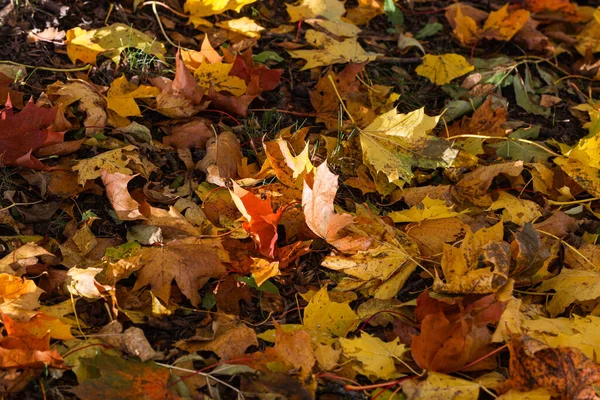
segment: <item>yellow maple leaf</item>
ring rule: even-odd
[[[454,79],[474,70],[474,66],[469,63],[463,56],[453,53],[436,56],[437,55],[426,54],[423,59],[423,63],[416,68],[416,71],[418,75],[428,78],[433,83],[437,85],[443,85],[449,83]]]
[[[508,12],[508,4],[505,4],[503,7],[496,11],[491,12],[484,25],[482,34],[485,38],[490,39],[509,41],[525,24],[528,20],[530,16],[529,10],[517,10],[511,13]]]
[[[459,41],[462,45],[467,46],[471,45],[476,42],[479,35],[479,29],[475,20],[469,16],[463,14],[462,9],[459,2],[457,5],[457,13],[455,19],[456,26],[453,31]]]
[[[219,14],[231,10],[240,11],[244,6],[255,2],[257,0],[186,0],[184,4],[184,10],[195,17],[204,17]]]
[[[420,204],[414,206],[407,210],[395,211],[388,214],[389,217],[396,223],[421,222],[425,220],[439,219],[453,217],[465,212],[467,211],[457,212],[453,211],[452,208],[447,206],[445,200],[439,199],[432,199],[427,195]]]
[[[431,134],[431,130],[436,126],[440,116],[431,117],[427,116],[422,108],[406,114],[398,114],[396,108],[378,116],[372,123],[360,132],[360,138],[364,161],[375,169],[374,177],[380,171],[386,175],[390,182],[394,182],[400,179],[407,181],[413,177],[412,166],[418,166],[425,168],[434,168],[451,165],[458,152],[447,143]],[[432,144],[437,149],[435,155],[425,156],[422,152]]]
[[[265,259],[252,257],[253,262],[250,268],[251,271],[256,283],[259,287],[270,278],[279,275],[280,272],[279,267],[279,261],[270,261]]]
[[[532,201],[520,199],[508,193],[501,191],[497,200],[492,203],[489,210],[495,210],[504,209],[502,216],[503,221],[514,223],[521,226],[528,222],[532,222],[542,216],[539,205]]]
[[[251,38],[260,38],[260,32],[266,29],[259,25],[253,20],[247,17],[240,18],[219,22],[215,25],[233,32],[235,32]]]
[[[556,292],[547,305],[547,309],[552,317],[562,313],[569,305],[575,302],[583,302],[600,298],[600,272],[577,270],[563,268],[559,275],[544,281],[537,289],[538,292],[545,292],[551,290]]]
[[[107,107],[123,117],[137,116],[141,116],[140,110],[134,99],[137,98],[152,98],[157,96],[161,91],[157,88],[152,86],[144,85],[139,86],[128,82],[126,76],[121,76],[113,81],[107,94]]]
[[[217,92],[226,91],[238,97],[246,93],[246,84],[244,80],[236,76],[230,76],[229,74],[234,64],[216,63],[211,64],[207,63],[203,63],[194,71],[194,75],[198,80],[198,85],[208,91],[212,85]]]
[[[78,173],[78,183],[83,186],[88,180],[93,180],[101,176],[102,171],[109,173],[119,172],[130,176],[133,172],[129,165],[130,162],[141,164],[142,163],[139,157],[136,146],[131,145],[125,147],[105,152],[94,157],[80,160],[72,169]]]
[[[367,376],[372,376],[381,379],[391,379],[402,375],[396,369],[395,360],[401,359],[406,350],[404,344],[401,344],[399,338],[389,342],[385,342],[380,339],[363,331],[360,337],[351,339],[340,338],[340,343],[342,347],[344,355],[351,359],[355,359],[361,363],[360,367],[355,365],[355,369]]]
[[[326,287],[323,287],[314,295],[304,310],[304,327],[308,330],[327,333],[334,336],[344,337],[357,326],[359,320],[358,316],[350,307],[347,302],[341,303],[337,303],[330,300]]]
[[[300,69],[303,70],[321,66],[328,66],[334,64],[351,62],[360,63],[374,60],[379,54],[365,52],[358,42],[356,37],[344,39],[343,41],[338,41],[324,33],[313,30],[308,30],[305,37],[308,43],[319,48],[316,50],[292,50],[288,51],[292,57],[305,59],[308,62]]]
[[[322,17],[331,20],[339,20],[342,15],[346,12],[344,5],[344,1],[336,0],[302,0],[301,4],[296,5],[286,4],[287,10],[290,16],[291,22],[297,22],[297,21],[310,19],[318,17]]]
[[[203,41],[201,46],[200,51],[181,49],[181,57],[184,63],[190,70],[194,71],[203,63],[221,63],[222,57],[211,45],[207,34]]]
[[[71,61],[75,64],[79,59],[85,63],[95,64],[97,56],[100,54],[112,59],[117,65],[120,61],[120,54],[126,48],[131,47],[136,48],[146,53],[151,54],[164,61],[164,55],[166,50],[163,44],[152,38],[142,32],[127,25],[119,23],[116,23],[105,28],[95,29],[87,31],[77,27],[68,31],[67,30],[65,43],[67,47],[67,54]]]
[[[480,385],[476,382],[471,381],[432,371],[428,371],[426,379],[422,380],[413,379],[407,380],[402,383],[402,390],[408,399],[416,399],[420,398],[427,399],[445,399],[466,400],[479,398]]]
[[[600,197],[600,181],[598,177],[600,173],[600,169],[588,165],[574,158],[560,158],[558,157],[554,159],[554,163],[560,166],[562,170],[593,196]]]

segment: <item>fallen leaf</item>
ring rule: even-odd
[[[122,117],[141,116],[139,107],[134,100],[137,98],[143,99],[154,98],[160,93],[160,89],[146,85],[136,85],[128,82],[126,77],[123,75],[113,81],[107,93],[107,108],[112,110]]]
[[[18,114],[13,114],[12,103],[7,100],[5,107],[0,113],[0,165],[10,165],[42,170],[47,168],[40,161],[31,154],[34,150],[53,144],[62,142],[64,133],[54,132],[50,127],[58,109],[37,107],[33,102],[28,102],[24,109]]]
[[[532,223],[542,216],[541,207],[531,200],[524,200],[514,196],[501,190],[498,197],[490,206],[489,210],[496,210],[503,209],[502,220],[506,222],[512,222],[518,225],[522,226],[528,223]]]
[[[322,332],[339,337],[344,337],[357,326],[359,320],[358,316],[350,307],[347,302],[338,303],[331,300],[326,287],[322,287],[312,298],[309,302],[304,311],[304,329]]]
[[[314,169],[314,180],[311,188],[305,177],[302,195],[302,206],[306,223],[315,234],[324,239],[330,244],[334,244],[339,237],[341,230],[353,221],[353,217],[349,214],[336,214],[334,211],[334,201],[338,186],[338,177],[334,174],[330,172],[327,162],[323,162],[320,166]]]
[[[238,33],[251,38],[260,38],[260,32],[265,30],[265,28],[259,25],[253,20],[247,17],[241,17],[243,18],[234,19],[216,23],[216,26]]]
[[[78,102],[78,110],[86,112],[86,117],[83,124],[86,128],[86,136],[92,136],[102,132],[107,123],[108,118],[106,110],[106,100],[91,83],[75,82],[65,84],[58,82],[49,86],[47,90],[50,95],[58,96],[56,103],[60,104],[65,107]]]
[[[454,186],[452,191],[456,198],[463,201],[467,200],[479,206],[487,207],[491,205],[493,201],[491,197],[487,192],[491,185],[494,178],[500,174],[502,174],[514,177],[519,176],[523,169],[523,161],[505,163],[479,167],[472,171],[464,175],[462,179]]]
[[[399,114],[393,109],[379,116],[367,127],[360,131],[360,140],[365,161],[374,168],[375,174],[380,171],[384,173],[391,183],[400,179],[408,181],[413,177],[412,167],[433,168],[451,165],[458,152],[447,143],[431,134],[431,130],[436,126],[440,116],[430,117],[426,115],[423,108],[404,114]]]
[[[97,55],[103,55],[109,58],[118,65],[120,61],[121,54],[124,49],[130,47],[136,48],[142,51],[155,56],[159,59],[164,61],[165,48],[162,43],[133,28],[128,25],[119,23],[114,24],[100,29],[94,29],[87,31],[78,27],[71,29],[67,31],[65,43],[67,47],[67,53],[70,59],[74,64],[79,60],[85,63],[96,64]]]
[[[548,311],[552,317],[559,315],[570,305],[575,302],[582,302],[590,300],[597,300],[600,296],[600,272],[593,271],[577,270],[563,268],[558,276],[546,280],[536,289],[541,292],[552,290],[556,292],[551,298],[547,306]]]
[[[88,180],[92,180],[101,177],[102,173],[110,174],[119,173],[127,175],[133,174],[130,164],[142,164],[139,155],[134,151],[137,149],[134,145],[121,148],[102,153],[94,157],[80,160],[72,169],[78,173],[78,183],[83,186]]]
[[[448,207],[445,200],[437,199],[430,199],[427,195],[422,203],[412,207],[410,209],[401,211],[394,211],[388,214],[388,215],[395,223],[422,222],[426,220],[431,220],[449,218],[462,214],[452,210],[452,207]]]
[[[484,25],[482,34],[485,38],[499,40],[508,41],[525,25],[531,14],[525,10],[516,10],[513,12],[508,12],[508,4],[505,4],[503,7],[496,11],[491,12]]]
[[[204,17],[223,13],[230,10],[234,10],[238,12],[246,5],[254,3],[257,0],[225,0],[221,1],[207,0],[186,0],[184,4],[184,10],[194,17]]]
[[[317,48],[316,50],[288,50],[289,54],[294,58],[301,58],[307,61],[301,70],[305,70],[321,66],[328,66],[333,64],[350,62],[361,63],[374,60],[378,54],[366,52],[360,45],[355,37],[338,41],[324,33],[309,29],[306,33],[305,38],[308,43]]]
[[[283,212],[283,207],[274,213],[270,200],[262,200],[233,182],[233,187],[230,191],[233,200],[237,208],[247,220],[243,225],[244,229],[249,232],[259,247],[260,252],[267,257],[273,258],[275,255],[277,239],[278,239],[277,226]]]
[[[139,210],[140,204],[132,198],[128,191],[127,186],[128,182],[135,178],[135,175],[126,175],[119,172],[107,173],[106,170],[102,170],[101,174],[101,178],[106,190],[106,194],[112,205],[117,217],[122,221],[145,219]]]
[[[550,388],[558,397],[576,399],[593,398],[597,397],[594,387],[600,382],[600,366],[589,359],[579,350],[575,348],[552,348],[537,340],[526,336],[517,337],[509,344],[510,356],[510,377],[504,386],[508,389],[513,388],[519,390],[530,390],[542,387]]]
[[[437,85],[443,85],[449,83],[454,79],[474,70],[474,66],[468,63],[468,62],[463,56],[456,54],[445,54],[438,56],[427,54],[423,58],[423,63],[416,68],[415,70],[418,75],[428,78],[433,83]]]
[[[98,371],[95,379],[87,379],[71,390],[82,400],[104,400],[108,398],[118,399],[124,396],[137,398],[142,397],[152,400],[176,399],[174,395],[168,390],[168,383],[170,375],[169,369],[157,365],[153,362],[142,363],[129,360],[122,357],[110,355],[100,352],[97,356],[79,359],[83,364]]]
[[[218,241],[207,239],[197,239],[193,241],[174,240],[160,247],[146,247],[142,249],[140,263],[141,267],[133,290],[138,290],[148,284],[157,297],[168,304],[171,294],[171,285],[174,278],[182,292],[196,308],[200,302],[198,291],[210,278],[221,278],[226,272],[221,260],[219,253],[223,249]]]
[[[197,163],[196,168],[206,173],[208,182],[221,186],[226,186],[226,180],[237,177],[237,167],[241,160],[242,156],[240,145],[236,135],[228,130],[215,137],[211,137],[206,143],[206,153],[203,159]]]
[[[432,371],[428,371],[425,379],[410,379],[402,382],[402,392],[406,395],[408,400],[416,400],[422,398],[426,398],[432,400],[443,400],[447,399],[462,400],[466,400],[478,398],[480,389],[480,385],[475,382]]]
[[[400,360],[403,356],[406,350],[404,345],[400,343],[398,337],[393,341],[385,342],[378,338],[370,335],[366,332],[362,332],[361,337],[350,339],[340,338],[340,342],[344,355],[349,358],[357,360],[361,364],[355,368],[359,372],[367,376],[371,376],[377,379],[390,379],[399,376],[394,360]]]

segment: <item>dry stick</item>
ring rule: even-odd
[[[584,255],[577,249],[576,248],[557,236],[548,232],[541,230],[536,230],[541,233],[549,236],[557,240],[562,244],[566,246],[574,252],[595,269],[596,265],[593,263]]]
[[[178,11],[172,8],[166,4],[161,2],[155,1],[145,1],[137,7],[141,8],[144,7],[148,5],[152,5],[154,7],[157,5],[161,6],[167,9],[176,15],[181,17],[184,18],[188,18],[191,16]]]
[[[62,68],[54,68],[48,67],[36,66],[25,64],[23,64],[7,60],[0,60],[0,64],[5,64],[19,66],[36,70],[42,70],[56,72],[73,72],[86,71],[92,69],[92,65],[88,64],[82,67],[70,68],[60,69]]]

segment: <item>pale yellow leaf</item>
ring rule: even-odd
[[[422,64],[417,67],[415,71],[419,75],[427,78],[433,83],[437,85],[443,85],[449,83],[454,79],[474,70],[474,66],[469,63],[463,56],[451,53],[452,54],[444,54],[439,56],[428,54],[424,56]]]
[[[357,370],[365,375],[375,377],[379,379],[390,379],[395,377],[402,376],[397,371],[395,364],[395,360],[400,360],[406,350],[404,345],[400,343],[399,338],[389,342],[385,342],[380,339],[363,331],[359,338],[350,339],[340,338],[340,343],[342,347],[343,353],[346,357],[359,361],[361,365]]]

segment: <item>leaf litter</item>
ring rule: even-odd
[[[600,227],[600,7],[582,0],[530,0],[518,2],[454,3],[440,9],[439,2],[305,0],[286,4],[272,0],[69,2],[0,2],[0,30],[14,39],[0,44],[0,317],[4,327],[0,341],[0,393],[8,397],[101,399],[110,398],[312,398],[403,399],[552,398],[589,399],[599,397]]]

